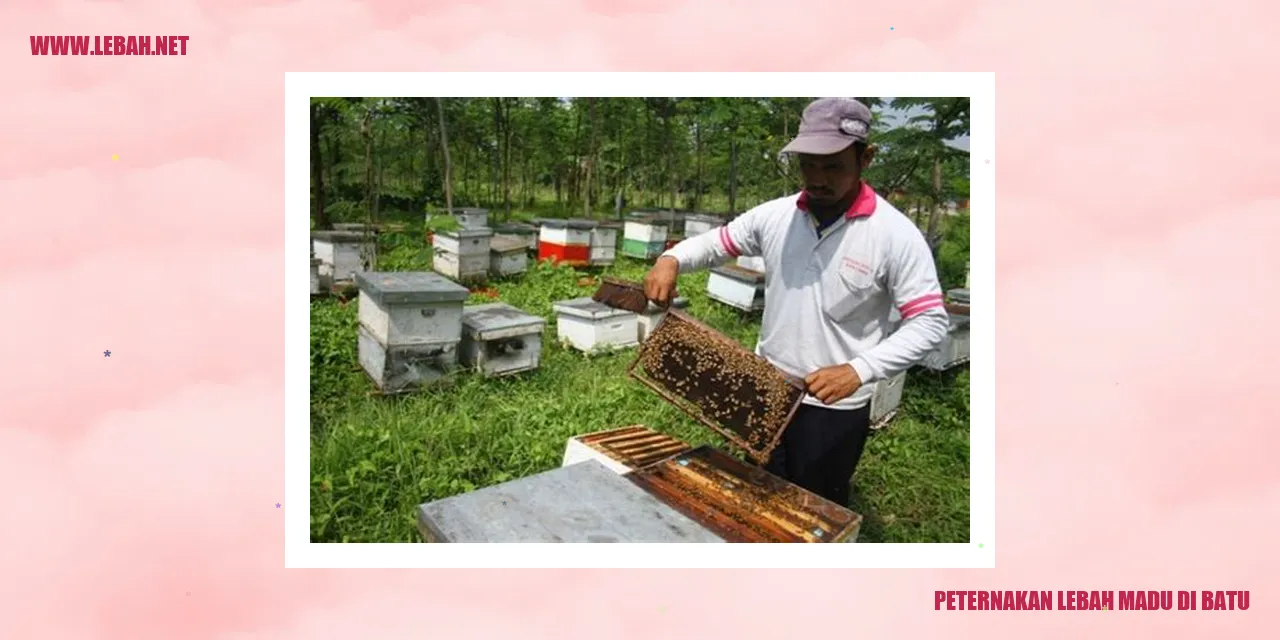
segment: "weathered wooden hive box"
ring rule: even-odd
[[[862,517],[848,509],[708,446],[702,446],[623,476],[687,517],[705,527],[729,543],[797,543],[856,542]]]
[[[639,425],[624,427],[575,436],[567,441],[562,467],[594,459],[616,473],[624,474],[660,461],[668,457],[690,450],[690,446],[682,441]]]
[[[968,316],[970,308],[970,297],[968,289],[953,289],[946,292],[946,308],[949,314]]]
[[[360,272],[355,279],[360,292],[358,300],[359,334],[358,351],[360,364],[384,393],[396,393],[432,383],[451,373],[457,366],[458,346],[462,336],[462,313],[468,290],[438,274],[427,272]]]
[[[596,227],[596,223],[584,220],[542,219],[540,227],[538,257],[539,261],[550,261],[576,267],[588,265],[590,258],[591,232]]]
[[[712,268],[711,273],[708,278],[707,292],[709,298],[747,312],[753,312],[763,309],[765,294],[765,273],[730,264]]]
[[[486,279],[490,266],[490,243],[493,233],[492,229],[464,229],[436,232],[433,239],[433,269],[458,281],[473,281]]]
[[[877,382],[870,403],[870,420],[872,429],[880,429],[887,425],[894,417],[900,404],[906,379],[906,372],[902,372],[892,377]]]
[[[528,257],[527,244],[521,239],[508,236],[495,236],[490,241],[490,271],[494,276],[502,277],[524,273],[528,266]]]
[[[638,338],[640,342],[643,342],[662,320],[668,311],[650,302],[646,308],[645,312],[637,314]],[[678,297],[671,301],[671,308],[682,309],[688,307],[688,300],[682,297]]]
[[[691,238],[705,233],[725,224],[719,217],[708,214],[691,214],[685,217],[683,233],[684,237]]]
[[[670,228],[667,222],[655,217],[629,219],[625,222],[622,249],[623,254],[630,257],[647,260],[657,258],[666,250],[666,243]]]
[[[419,530],[427,542],[440,543],[625,543],[690,542],[723,543],[719,536],[594,460],[586,461],[422,505],[418,509]]]
[[[482,229],[488,227],[488,222],[489,210],[481,208],[458,208],[454,210],[454,218],[462,229]]]
[[[590,266],[606,266],[615,264],[619,233],[621,224],[613,222],[601,222],[591,232],[589,262]]]
[[[647,386],[665,400],[726,438],[760,464],[764,464],[781,439],[783,432],[804,398],[805,390],[802,381],[794,379],[732,339],[677,309],[669,311],[663,320],[640,346],[637,358],[628,366],[628,374]]]
[[[508,304],[499,302],[464,307],[462,314],[463,329],[461,351],[462,364],[489,377],[508,375],[538,369],[542,346],[542,335],[545,319],[524,312]]]
[[[372,264],[376,263],[376,243],[373,236],[351,231],[321,231],[312,233],[312,242],[316,257],[322,261],[318,273],[334,285],[352,282],[355,273],[366,270],[363,261],[367,255]]]
[[[319,258],[311,258],[310,263],[310,292],[312,296],[323,294],[323,289],[320,274],[320,266],[322,262]]]
[[[581,351],[589,353],[608,348],[623,348],[635,346],[638,342],[637,316],[633,313],[609,307],[588,297],[554,303],[553,308],[556,314],[557,334],[558,339]]]
[[[922,363],[926,368],[937,371],[943,371],[965,363],[969,361],[969,315],[957,313],[958,309],[948,309],[949,321],[948,332],[941,345],[927,356]]]
[[[539,228],[525,223],[514,222],[500,225],[494,227],[495,237],[510,237],[515,238],[524,243],[529,251],[536,253],[538,249],[538,244]]]

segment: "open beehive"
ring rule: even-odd
[[[804,397],[804,385],[736,342],[678,309],[671,309],[640,347],[638,355],[628,368],[628,373],[671,403],[741,448],[758,463],[765,463]]]
[[[677,511],[706,528],[727,542],[821,543],[821,542],[855,542],[862,518],[850,510],[773,475],[762,469],[744,463],[709,446],[703,446],[637,470],[624,476],[632,482]]]
[[[624,474],[660,461],[668,457],[690,450],[690,446],[683,441],[652,430],[641,424],[575,436],[567,441],[562,467],[590,459],[596,460],[617,473]]]

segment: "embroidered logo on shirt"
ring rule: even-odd
[[[843,265],[847,268],[851,269],[863,275],[868,275],[872,273],[871,266],[866,263],[851,257],[844,257],[842,260]]]

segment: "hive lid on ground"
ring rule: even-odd
[[[476,305],[467,305],[463,309],[462,321],[465,329],[473,335],[513,329],[529,329],[537,332],[545,323],[545,319],[525,312],[511,305],[500,302]]]
[[[764,282],[765,276],[763,273],[749,269],[733,264],[728,264],[711,268],[712,272],[735,280],[750,284],[757,285]]]
[[[354,231],[318,231],[312,232],[312,239],[326,242],[337,243],[356,243],[364,241],[366,237],[365,233]]]
[[[680,309],[671,309],[640,346],[636,358],[628,367],[628,373],[674,406],[726,438],[761,464],[766,462],[805,396],[804,382],[786,374],[733,339],[698,321]]]
[[[631,312],[612,308],[589,297],[584,297],[555,303],[552,308],[557,312],[576,317],[592,320],[600,320],[630,315],[634,315]]]
[[[420,531],[428,541],[462,543],[495,542],[623,543],[666,542],[724,542],[719,537],[597,461],[590,460],[422,505],[418,509]]]
[[[468,239],[494,236],[494,231],[490,228],[484,227],[482,228],[467,228],[435,232],[439,235],[455,239]]]
[[[702,446],[632,472],[625,477],[662,501],[731,543],[814,543],[853,541],[860,527],[861,516],[846,508],[786,481],[758,467],[746,464],[723,452],[708,446]]]
[[[528,245],[524,240],[507,236],[494,236],[490,242],[490,251],[497,253],[505,253],[522,252],[528,249]]]
[[[687,298],[681,297],[677,297],[671,301],[670,308],[682,309],[687,307],[689,302]],[[650,301],[644,313],[650,315],[665,312],[666,310]]]
[[[468,289],[435,272],[357,272],[355,276],[357,287],[379,305],[449,302],[461,302],[466,300],[469,295]]]

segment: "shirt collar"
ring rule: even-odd
[[[850,219],[869,216],[874,213],[877,206],[876,193],[865,181],[861,181],[859,190],[850,207],[845,214],[845,218]],[[796,205],[799,211],[808,213],[808,193],[802,191],[797,201]]]

